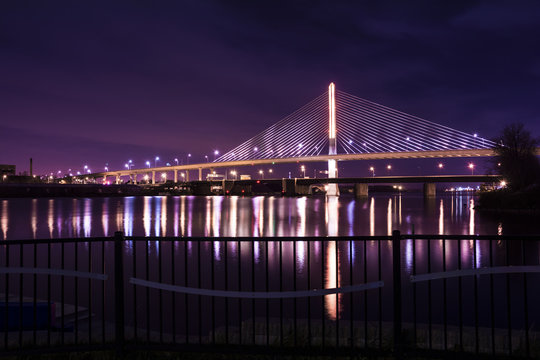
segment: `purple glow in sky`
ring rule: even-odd
[[[160,155],[162,165],[175,159],[185,162],[191,152],[190,163],[205,161],[205,155],[213,158],[216,149],[223,153],[263,130],[325,91],[332,80],[340,90],[461,130],[488,138],[496,136],[505,124],[520,120],[536,137],[540,132],[538,97],[540,93],[540,3],[536,1],[505,2],[497,1],[379,1],[375,2],[317,1],[181,1],[175,2],[79,1],[32,2],[4,1],[0,6],[0,164],[17,164],[17,171],[28,170],[28,158],[34,158],[34,173],[46,173],[89,166],[92,170],[121,169],[130,158],[138,168]]]

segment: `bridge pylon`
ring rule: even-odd
[[[334,83],[330,83],[328,91],[329,105],[329,155],[337,155],[336,125],[336,118],[335,95],[335,87]],[[328,161],[328,178],[338,178],[337,167],[337,162],[334,158]],[[339,196],[339,189],[338,184],[328,184],[326,194],[328,196]]]

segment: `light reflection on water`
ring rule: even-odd
[[[497,234],[521,232],[528,233],[526,216],[519,216],[523,224],[516,223],[516,218],[490,217],[475,210],[475,198],[468,196],[450,196],[424,201],[421,196],[401,195],[376,195],[366,199],[357,199],[350,197],[300,197],[296,198],[266,197],[245,198],[236,196],[224,197],[169,197],[155,196],[115,198],[55,199],[3,199],[0,204],[0,230],[4,239],[67,237],[110,236],[115,231],[123,231],[126,235],[143,236],[209,236],[213,237],[262,236],[323,236],[390,235],[394,229],[408,234],[414,229],[416,233],[431,234]],[[506,227],[514,225],[512,231],[507,233]]]

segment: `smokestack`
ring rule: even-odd
[[[33,176],[33,171],[32,158],[30,158],[30,176]]]

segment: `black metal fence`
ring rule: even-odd
[[[117,232],[114,238],[98,238],[4,241],[0,250],[0,342],[5,355],[49,351],[115,349],[120,354],[126,351],[150,348],[179,351],[240,351],[265,353],[346,355],[361,354],[439,356],[443,353],[475,357],[494,357],[539,358],[540,352],[537,324],[540,320],[540,266],[540,236],[404,235],[395,230],[392,236],[365,237],[269,238],[173,238],[127,237]]]

